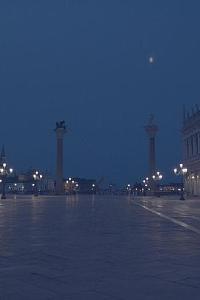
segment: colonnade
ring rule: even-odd
[[[184,158],[187,159],[194,157],[200,154],[200,131],[199,131],[189,136],[184,139]]]
[[[189,173],[185,179],[185,189],[186,193],[188,193],[190,195],[196,196],[200,196],[200,173],[198,174],[193,174],[191,173],[190,175]]]

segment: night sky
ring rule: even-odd
[[[65,175],[96,178],[103,176],[110,182],[123,183],[131,183],[147,174],[147,140],[144,128],[150,113],[154,113],[160,128],[157,143],[158,167],[169,181],[174,179],[171,170],[181,159],[181,148],[180,133],[182,118],[182,107],[184,103],[190,109],[193,103],[200,103],[200,20],[199,16],[200,4],[199,0],[172,0],[166,1],[154,0],[59,0],[0,0],[0,7],[0,137],[0,143],[5,144],[8,160],[15,169],[22,170],[32,166],[43,170],[47,169],[54,173],[55,165],[55,122],[64,119],[70,128],[65,140]],[[149,56],[153,56],[155,60],[153,64],[149,64]]]

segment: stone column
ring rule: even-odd
[[[188,148],[187,143],[187,139],[185,139],[184,142],[184,147],[183,151],[184,153],[183,154],[184,160],[187,160],[188,154]]]
[[[200,133],[198,131],[198,154],[200,154]]]
[[[152,191],[155,191],[155,184],[152,178],[153,174],[154,176],[156,172],[156,151],[155,140],[158,129],[158,127],[154,122],[154,117],[155,116],[151,115],[148,123],[145,127],[145,129],[149,139],[149,173],[150,187]]]
[[[66,129],[65,122],[63,121],[56,123],[56,129],[55,129],[57,141],[57,149],[56,168],[56,193],[57,195],[61,195],[64,194],[64,190],[63,175],[63,144],[64,134],[66,133]]]
[[[195,133],[195,155],[198,155],[199,150],[198,146],[199,148],[198,134],[199,133]]]
[[[193,139],[194,141],[193,136],[193,135],[191,135],[191,157],[195,156],[194,155],[194,146]]]
[[[199,177],[199,173],[198,171],[197,180],[197,193],[198,197],[200,194],[200,182]]]

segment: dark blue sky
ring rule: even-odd
[[[65,140],[65,174],[70,176],[99,177],[104,176],[109,180],[115,182],[132,182],[141,176],[145,176],[147,171],[147,141],[143,126],[152,111],[155,115],[160,128],[158,138],[158,168],[167,176],[171,175],[169,171],[181,158],[180,133],[183,102],[190,108],[191,104],[200,103],[200,34],[199,1],[173,0],[166,1],[154,0],[67,0],[63,1],[49,0],[1,0],[0,5],[0,99],[1,103],[0,132],[0,141],[5,144],[9,160],[15,169],[22,169],[31,166],[54,171],[55,145],[54,127],[57,120],[65,119],[71,130]],[[152,54],[155,58],[154,66],[148,63],[148,58]]]

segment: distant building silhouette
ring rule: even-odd
[[[99,192],[99,186],[95,179],[88,179],[84,178],[74,177],[73,178],[69,177],[69,178],[65,180],[64,187],[65,193],[68,194],[75,193],[88,194],[92,194],[97,192],[98,190]]]
[[[8,181],[6,186],[7,192],[17,194],[34,194],[35,190],[35,182],[33,176],[36,170],[31,168],[27,170],[27,171],[16,174],[12,177],[10,177]],[[55,182],[52,176],[51,177],[47,171],[43,173],[42,181],[41,179],[38,183],[38,192],[41,194],[54,194],[55,192]]]

